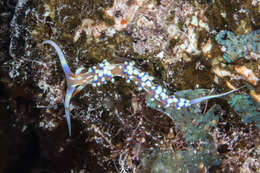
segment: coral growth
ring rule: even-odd
[[[236,61],[239,58],[244,57],[252,52],[255,53],[259,54],[260,52],[260,30],[252,31],[251,33],[242,35],[236,35],[232,32],[230,31],[224,30],[219,32],[216,36],[216,41],[225,48],[223,49],[224,53],[223,58],[229,63]]]
[[[254,122],[259,129],[260,127],[260,104],[246,94],[242,94],[240,95],[232,95],[230,99],[229,98],[229,103],[230,105],[233,109],[241,118],[244,123],[252,123]]]

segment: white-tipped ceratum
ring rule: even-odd
[[[111,64],[106,60],[99,64],[88,69],[86,73],[81,73],[83,69],[79,68],[75,73],[76,74],[72,73],[69,67],[62,51],[58,45],[54,42],[50,40],[46,40],[41,44],[49,44],[54,47],[58,55],[64,72],[66,77],[67,87],[65,99],[64,104],[65,110],[65,114],[67,122],[69,134],[71,136],[70,108],[70,102],[71,98],[75,95],[87,85],[91,84],[93,87],[97,87],[101,85],[105,84],[109,81],[114,82],[114,77],[117,76],[124,78],[128,83],[133,82],[136,86],[139,91],[143,90],[147,92],[152,99],[160,102],[165,107],[174,107],[177,109],[185,108],[193,104],[199,103],[205,100],[224,96],[233,92],[237,91],[238,89],[233,90],[222,94],[216,95],[207,96],[191,100],[189,100],[182,98],[178,98],[173,95],[168,95],[165,88],[153,82],[153,77],[147,73],[140,70],[134,66],[135,64],[133,61],[115,64]]]

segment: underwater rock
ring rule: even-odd
[[[184,58],[191,55],[194,56],[200,55],[201,52],[198,47],[199,41],[199,32],[202,31],[208,32],[209,30],[207,23],[207,18],[203,14],[206,12],[199,6],[194,6],[190,3],[164,0],[157,4],[155,2],[145,3],[143,7],[139,10],[137,14],[133,24],[129,29],[134,39],[133,45],[134,51],[140,55],[148,54],[152,54],[162,52],[164,56],[159,60],[167,65],[174,64],[182,59],[187,60],[191,58]]]
[[[211,40],[209,39],[207,42],[203,43],[202,42],[201,48],[202,52],[205,57],[212,58],[211,52],[213,45]]]
[[[101,33],[106,33],[106,35],[112,37],[116,32],[121,31],[127,28],[128,26],[133,20],[138,10],[142,5],[145,1],[146,0],[134,0],[130,2],[127,0],[115,0],[112,7],[110,8],[105,9],[104,13],[109,18],[113,19],[113,23],[114,24],[110,25],[104,22],[96,22],[91,19],[87,18],[83,19],[79,28],[76,32],[74,36],[74,43],[75,41],[76,43],[81,36],[83,30],[89,38],[90,37],[95,36],[93,37],[98,38],[103,34]]]
[[[142,165],[141,170],[142,172],[157,173],[177,173],[175,172],[182,173],[188,173],[186,172],[194,173],[202,171],[203,172],[207,170],[207,168],[218,165],[222,162],[221,161],[218,157],[215,150],[213,149],[215,148],[210,145],[206,146],[206,147],[199,150],[193,149],[195,148],[190,147],[185,151],[175,151],[177,152],[165,151],[166,152],[155,151],[154,150],[152,154],[143,154],[141,160]]]
[[[10,76],[15,82],[29,85],[32,89],[33,104],[39,112],[36,117],[37,118],[36,127],[41,129],[47,136],[54,134],[63,138],[53,138],[49,141],[57,140],[67,155],[62,157],[72,158],[75,165],[71,166],[74,172],[78,169],[88,169],[96,166],[101,167],[108,172],[124,172],[123,166],[127,168],[127,172],[133,172],[142,166],[137,159],[147,148],[162,152],[170,150],[172,155],[166,155],[166,163],[171,163],[177,156],[174,152],[185,155],[185,157],[181,159],[183,170],[204,170],[219,164],[219,159],[226,156],[222,154],[218,155],[216,150],[218,143],[214,143],[211,138],[212,129],[222,130],[217,127],[222,123],[230,123],[229,119],[225,119],[219,124],[219,120],[226,111],[231,111],[221,103],[221,107],[215,104],[217,100],[213,100],[202,112],[202,105],[197,105],[186,110],[169,110],[169,116],[165,116],[165,109],[160,114],[157,103],[145,104],[144,92],[139,92],[132,84],[126,84],[121,78],[113,84],[109,83],[94,89],[89,85],[71,101],[73,133],[71,140],[66,141],[67,133],[62,104],[65,94],[65,79],[56,54],[51,48],[39,44],[44,40],[52,39],[60,45],[67,59],[72,71],[82,66],[89,68],[101,62],[105,59],[112,63],[116,63],[124,61],[135,61],[138,67],[156,77],[160,85],[173,91],[199,87],[212,88],[216,87],[210,76],[206,84],[200,81],[205,80],[203,75],[188,75],[192,71],[197,74],[201,70],[193,66],[198,61],[208,73],[211,67],[206,58],[201,58],[201,51],[205,57],[214,57],[214,43],[211,35],[216,28],[209,28],[207,17],[203,14],[212,2],[204,6],[197,2],[163,0],[159,1],[143,1],[143,5],[135,6],[139,1],[114,1],[108,0],[88,1],[82,0],[76,1],[28,1],[20,0],[12,23],[10,51],[13,59],[8,62]],[[199,97],[209,92],[194,90],[178,96],[188,98],[194,93]],[[232,77],[233,70],[225,69],[224,75]],[[71,141],[76,141],[83,144],[75,147],[71,145]],[[166,168],[163,164],[158,161],[153,170],[161,164]],[[105,10],[112,10],[111,15],[106,14]],[[224,87],[218,85],[219,92]],[[188,83],[196,77],[193,84]],[[176,163],[169,167],[174,167],[180,164]],[[129,14],[131,20],[125,20]],[[67,148],[76,148],[73,152]],[[124,2],[123,7],[117,6]],[[86,161],[83,157],[92,159]],[[170,142],[164,141],[168,137]],[[161,62],[165,68],[161,68]],[[202,144],[208,144],[209,148]],[[195,160],[194,165],[191,159]],[[206,73],[206,77],[211,75]]]
[[[218,76],[224,78],[222,77],[231,76],[233,75],[231,72],[221,68],[218,66],[217,66],[213,68],[213,72]]]
[[[257,94],[255,91],[252,90],[251,89],[250,94],[260,105],[260,94]]]
[[[121,31],[126,31],[132,38],[132,45],[134,52],[140,55],[154,54],[158,54],[158,52],[163,52],[164,56],[160,60],[167,64],[175,63],[182,59],[188,55],[196,56],[200,55],[199,44],[200,31],[204,31],[209,32],[209,28],[207,24],[207,19],[204,14],[206,12],[198,4],[194,6],[190,3],[165,0],[159,2],[142,0],[126,1],[128,0],[120,1],[115,0],[111,8],[105,9],[106,18],[110,19],[114,23],[110,24],[104,21],[94,21],[89,18],[84,18],[74,35],[74,42],[77,42],[81,38],[83,30],[85,32],[88,38],[94,37],[98,41],[103,34],[109,37],[113,37],[117,33]],[[209,50],[211,46],[207,43],[207,47],[203,49],[209,56]],[[174,58],[172,58],[172,54],[174,54]]]
[[[120,31],[124,29],[128,26],[128,24],[132,22],[138,10],[147,0],[130,0],[132,1],[126,0],[115,0],[112,7],[106,10],[105,12],[108,16],[113,18],[114,20],[114,26],[115,30]]]
[[[243,78],[255,86],[257,85],[259,80],[260,80],[251,69],[246,68],[248,67],[242,66],[235,66],[235,71],[241,75],[243,76]]]

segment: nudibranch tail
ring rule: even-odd
[[[206,96],[198,98],[191,100],[190,101],[190,105],[202,102],[203,101],[211,99],[216,98],[222,97],[237,91],[241,89],[242,88],[243,88],[245,87],[241,87],[241,88],[235,89],[221,94],[213,95]]]

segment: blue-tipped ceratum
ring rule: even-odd
[[[153,77],[147,73],[140,70],[134,66],[134,61],[115,64],[111,64],[105,60],[101,63],[88,69],[87,72],[81,73],[83,69],[81,68],[76,70],[75,74],[71,72],[63,53],[59,46],[54,42],[50,40],[46,40],[41,44],[49,44],[54,47],[58,55],[64,72],[66,77],[67,89],[64,104],[65,109],[65,113],[70,137],[71,135],[70,108],[70,102],[71,98],[75,95],[87,85],[90,84],[95,87],[105,84],[109,81],[114,82],[114,77],[119,76],[125,79],[127,83],[133,82],[137,87],[138,91],[144,90],[154,100],[156,100],[160,103],[165,107],[173,106],[177,109],[185,108],[192,105],[209,99],[221,97],[236,91],[240,89],[236,89],[222,94],[216,95],[206,96],[191,100],[189,100],[182,98],[178,98],[174,95],[168,95],[165,88],[153,82]]]

